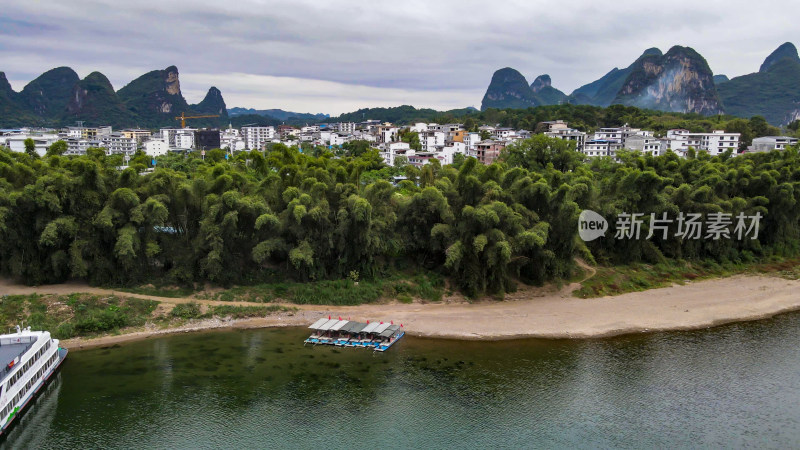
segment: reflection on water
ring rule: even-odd
[[[171,336],[101,349],[71,353],[56,381],[4,443],[14,447],[192,448],[205,447],[362,447],[456,448],[556,446],[582,447],[725,446],[797,447],[800,443],[800,315],[792,314],[770,320],[694,332],[669,333],[585,341],[542,341],[468,342],[406,338],[383,355],[350,348],[302,347],[305,329],[248,330]]]

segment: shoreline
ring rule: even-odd
[[[731,277],[699,281],[686,284],[599,298],[583,299],[570,296],[575,285],[556,291],[531,287],[509,295],[502,301],[421,303],[405,304],[395,303],[337,307],[318,305],[290,305],[297,311],[276,313],[266,317],[243,319],[209,319],[191,322],[176,328],[138,330],[129,333],[91,338],[64,339],[63,344],[71,349],[91,348],[139,340],[162,335],[202,331],[291,326],[305,326],[326,315],[348,317],[354,320],[392,320],[396,323],[403,323],[409,335],[423,338],[465,340],[566,339],[586,339],[652,332],[700,330],[732,323],[766,319],[781,314],[800,310],[800,281],[764,276],[739,275]],[[159,299],[169,303],[183,303],[189,299]]]

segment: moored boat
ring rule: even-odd
[[[30,327],[24,329],[17,327],[16,333],[0,335],[0,403],[0,434],[4,433],[24,411],[27,405],[31,402],[60,366],[67,354],[67,349],[59,348],[59,339],[52,339],[48,331],[31,331]]]
[[[329,316],[328,318],[321,318],[308,327],[313,330],[312,335],[304,341],[304,345],[309,344],[315,345],[322,344],[359,348],[366,348],[382,352],[387,350],[405,334],[402,324],[396,325],[392,322],[387,323],[381,322],[359,322],[341,319],[333,319]]]

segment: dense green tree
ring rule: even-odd
[[[419,266],[438,271],[468,295],[502,294],[514,288],[515,280],[534,283],[571,277],[575,255],[613,264],[679,258],[724,261],[749,261],[759,256],[800,254],[800,157],[797,149],[735,156],[699,154],[683,160],[673,153],[657,157],[620,151],[619,163],[603,157],[584,164],[568,142],[538,136],[509,146],[497,163],[484,167],[474,158],[460,157],[455,165],[386,167],[376,151],[363,145],[358,155],[306,152],[281,144],[271,145],[267,152],[241,152],[226,159],[223,151],[160,156],[152,173],[148,156],[137,152],[126,170],[118,170],[119,158],[91,148],[85,156],[63,156],[51,151],[43,158],[0,149],[0,273],[34,285],[80,277],[99,284],[129,284],[161,279],[173,283],[211,282],[223,285],[279,279],[309,280],[342,279],[357,271],[363,280],[381,276],[397,267]],[[650,224],[650,214],[676,219],[680,213],[698,213],[706,220],[716,213],[762,217],[758,239],[691,239],[679,235],[678,223],[671,221],[665,234]],[[576,237],[580,210],[592,209],[610,220],[606,237],[585,244]],[[616,218],[630,213],[643,213],[639,239],[615,239],[621,229]],[[630,109],[623,107],[612,110],[617,118],[629,118]],[[394,185],[394,177],[401,174],[409,178]]]
[[[419,135],[417,132],[406,129],[402,129],[399,134],[400,140],[403,142],[409,143],[409,147],[414,150],[419,151],[422,149],[421,144],[419,139]]]
[[[59,155],[63,155],[68,149],[67,143],[63,140],[59,140],[52,144],[47,150],[46,155],[48,156]]]
[[[35,147],[35,142],[32,138],[28,138],[24,140],[24,144],[25,152],[29,155],[33,156],[37,156],[36,150]]]

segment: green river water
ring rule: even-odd
[[[71,352],[59,375],[1,444],[2,448],[410,448],[653,448],[718,447],[800,448],[800,314],[787,314],[770,320],[732,325],[702,331],[661,333],[595,340],[526,340],[495,342],[468,342],[405,337],[384,355],[350,348],[303,347],[304,329],[270,329],[198,333],[161,337],[105,348]]]

